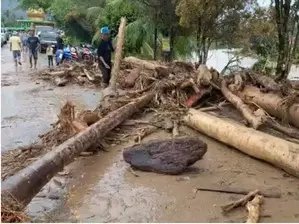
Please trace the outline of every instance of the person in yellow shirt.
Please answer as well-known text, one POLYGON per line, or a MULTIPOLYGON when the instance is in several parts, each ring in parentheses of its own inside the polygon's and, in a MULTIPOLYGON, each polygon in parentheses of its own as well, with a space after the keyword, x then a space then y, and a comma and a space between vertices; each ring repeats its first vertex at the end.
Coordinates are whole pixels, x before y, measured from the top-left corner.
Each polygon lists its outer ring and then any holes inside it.
POLYGON ((16 64, 22 65, 21 60, 21 40, 19 36, 18 37, 17 32, 14 31, 12 34, 12 35, 9 40, 10 46, 10 51, 12 51, 14 60, 15 62, 16 67, 18 65, 16 64))

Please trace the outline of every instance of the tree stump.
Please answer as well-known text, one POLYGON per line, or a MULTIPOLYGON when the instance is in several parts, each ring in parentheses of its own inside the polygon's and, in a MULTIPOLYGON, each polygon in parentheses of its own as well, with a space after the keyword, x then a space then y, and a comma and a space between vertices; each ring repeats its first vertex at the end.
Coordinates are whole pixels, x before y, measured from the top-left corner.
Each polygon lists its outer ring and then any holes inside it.
POLYGON ((197 139, 189 138, 178 138, 180 139, 168 140, 156 141, 152 141, 139 145, 128 148, 124 150, 123 155, 125 161, 135 168, 140 170, 165 174, 169 174, 174 175, 182 173, 187 167, 193 165, 197 161, 201 159, 207 150, 207 144, 197 139))

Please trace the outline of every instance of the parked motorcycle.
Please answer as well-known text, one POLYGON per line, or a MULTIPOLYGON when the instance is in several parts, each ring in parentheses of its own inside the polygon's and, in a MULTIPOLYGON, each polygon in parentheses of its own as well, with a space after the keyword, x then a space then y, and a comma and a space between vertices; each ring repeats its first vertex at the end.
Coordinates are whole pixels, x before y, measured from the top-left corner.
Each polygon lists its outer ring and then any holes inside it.
POLYGON ((72 61, 72 55, 69 47, 66 47, 62 50, 60 49, 56 51, 55 60, 56 58, 56 65, 58 66, 59 64, 72 61))

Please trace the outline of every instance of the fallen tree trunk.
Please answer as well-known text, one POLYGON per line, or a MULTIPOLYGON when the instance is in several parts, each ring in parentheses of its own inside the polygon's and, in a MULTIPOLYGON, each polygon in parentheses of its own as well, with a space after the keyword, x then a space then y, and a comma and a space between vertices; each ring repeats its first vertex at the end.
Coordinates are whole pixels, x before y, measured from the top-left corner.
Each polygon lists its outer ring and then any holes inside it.
POLYGON ((240 97, 247 103, 253 103, 264 109, 265 111, 271 115, 283 120, 285 119, 291 123, 295 126, 299 128, 299 104, 295 103, 287 108, 287 111, 284 105, 284 99, 278 95, 273 93, 263 93, 259 88, 252 86, 245 86, 243 90, 242 91, 238 91, 234 94, 236 94, 240 97))
POLYGON ((183 118, 186 124, 203 133, 224 143, 234 147, 239 150, 251 156, 265 161, 275 166, 280 168, 293 175, 299 177, 299 145, 270 135, 250 128, 245 127, 235 122, 229 120, 225 120, 206 113, 190 109, 188 114, 183 118))
POLYGON ((226 83, 225 79, 223 79, 221 85, 221 91, 222 93, 228 101, 232 103, 242 114, 243 116, 250 125, 255 129, 256 129, 262 124, 264 119, 263 120, 262 112, 260 117, 255 115, 253 110, 246 104, 237 96, 232 93, 227 87, 227 83, 226 83))
POLYGON ((138 66, 136 67, 140 66, 146 69, 155 71, 157 74, 157 76, 158 78, 167 76, 169 73, 170 72, 168 67, 164 66, 162 66, 154 62, 152 62, 144 60, 134 57, 131 56, 129 57, 124 58, 124 61, 131 64, 135 67, 138 66))
POLYGON ((150 93, 116 110, 68 140, 54 149, 38 160, 33 163, 29 166, 2 182, 1 195, 1 203, 14 210, 20 210, 27 205, 40 190, 55 174, 63 169, 67 165, 72 162, 74 158, 97 142, 100 138, 104 137, 106 133, 113 129, 140 109, 148 104, 155 94, 154 93, 150 93), (17 201, 22 206, 17 208, 15 206, 17 201))
POLYGON ((125 35, 126 19, 125 17, 122 17, 118 32, 118 36, 117 41, 116 50, 114 64, 112 68, 111 75, 111 80, 110 84, 113 90, 117 89, 116 88, 117 77, 119 73, 123 50, 124 39, 125 35))

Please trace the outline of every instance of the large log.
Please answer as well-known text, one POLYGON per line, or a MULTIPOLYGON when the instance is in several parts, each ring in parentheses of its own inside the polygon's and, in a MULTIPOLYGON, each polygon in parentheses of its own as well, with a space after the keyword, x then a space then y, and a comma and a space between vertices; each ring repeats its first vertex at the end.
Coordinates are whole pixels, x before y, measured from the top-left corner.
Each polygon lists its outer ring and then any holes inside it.
POLYGON ((162 78, 166 76, 170 73, 170 69, 168 67, 160 65, 153 61, 148 61, 144 60, 134 57, 131 56, 129 57, 124 58, 124 61, 131 64, 135 67, 137 67, 141 66, 141 67, 146 69, 155 71, 157 74, 156 73, 157 78, 162 78))
POLYGON ((38 160, 33 163, 29 166, 7 179, 2 183, 1 194, 2 197, 1 202, 14 210, 14 206, 16 201, 20 203, 21 207, 25 207, 40 190, 55 174, 63 169, 67 165, 72 162, 75 157, 90 147, 100 139, 105 136, 106 133, 113 129, 140 109, 148 104, 153 97, 155 93, 150 93, 116 110, 68 140, 51 151, 38 160))
POLYGON ((228 101, 232 103, 242 114, 243 116, 250 125, 255 129, 256 129, 262 124, 264 119, 263 120, 262 112, 260 117, 255 115, 253 110, 246 104, 237 96, 232 93, 227 87, 227 83, 225 79, 223 79, 221 85, 221 91, 222 93, 228 101))
POLYGON ((121 21, 119 28, 117 41, 115 57, 114 64, 111 73, 111 80, 110 84, 113 90, 117 89, 116 88, 117 77, 119 73, 120 69, 120 66, 122 57, 124 40, 125 34, 126 18, 122 16, 121 21))
POLYGON ((253 103, 264 109, 266 111, 271 115, 276 117, 280 119, 286 119, 295 126, 299 128, 299 104, 295 103, 289 107, 287 111, 285 109, 283 105, 284 105, 284 99, 278 95, 274 93, 268 92, 270 93, 265 93, 260 90, 259 88, 252 86, 245 86, 242 91, 238 91, 234 94, 236 94, 240 97, 247 103, 253 103))
POLYGON ((280 168, 293 175, 299 177, 299 145, 270 135, 253 129, 245 127, 237 123, 230 120, 225 120, 209 114, 192 109, 190 109, 188 113, 184 118, 186 124, 201 132, 226 144, 232 146, 241 151, 251 156, 267 162, 275 166, 280 168))

